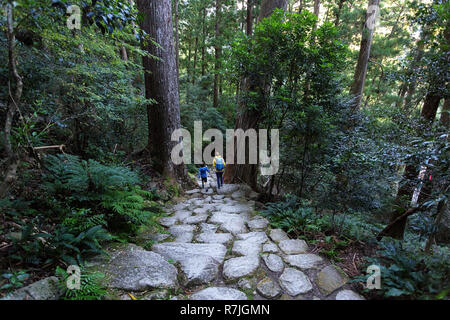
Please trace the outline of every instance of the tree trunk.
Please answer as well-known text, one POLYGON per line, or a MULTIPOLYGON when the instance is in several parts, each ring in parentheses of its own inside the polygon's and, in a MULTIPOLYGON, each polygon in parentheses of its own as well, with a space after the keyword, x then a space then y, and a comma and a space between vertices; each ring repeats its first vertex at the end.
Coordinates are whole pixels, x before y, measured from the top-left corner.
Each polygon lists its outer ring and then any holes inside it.
POLYGON ((6 5, 7 35, 9 81, 8 83, 10 92, 4 129, 4 146, 7 158, 6 163, 7 167, 4 173, 4 179, 0 185, 0 199, 3 199, 7 194, 11 184, 17 178, 16 173, 19 161, 19 158, 17 154, 13 149, 11 142, 11 133, 13 121, 16 114, 19 110, 18 106, 22 95, 23 87, 23 81, 17 70, 17 60, 15 50, 15 43, 16 45, 14 25, 13 8, 12 4, 8 3, 6 5), (11 87, 14 80, 16 87, 13 95, 11 87))
POLYGON ((421 114, 422 117, 429 122, 433 122, 436 116, 439 105, 442 97, 432 92, 430 92, 426 95, 425 99, 421 114))
POLYGON ((159 47, 151 43, 145 43, 143 48, 158 59, 154 59, 147 57, 142 58, 145 72, 145 90, 146 98, 155 100, 157 104, 147 105, 149 135, 148 148, 154 168, 159 172, 182 182, 186 181, 186 172, 184 164, 176 165, 171 161, 171 151, 179 142, 170 140, 173 131, 180 128, 180 118, 178 81, 173 36, 173 30, 171 10, 171 0, 138 0, 138 9, 144 16, 141 28, 162 47, 159 47))
POLYGON ((336 16, 335 23, 334 24, 336 28, 338 26, 340 21, 340 17, 343 5, 345 1, 346 0, 339 0, 338 7, 336 14, 336 16))
MULTIPOLYGON (((257 189, 257 182, 258 164, 249 164, 248 148, 246 148, 245 164, 236 164, 237 148, 236 138, 235 137, 234 150, 235 157, 234 164, 228 164, 224 176, 224 183, 247 183, 252 189, 257 189)), ((237 114, 235 124, 235 130, 241 129, 245 132, 249 129, 253 129, 258 130, 258 124, 260 121, 261 112, 253 108, 249 110, 246 105, 245 99, 241 99, 238 105, 237 114)), ((241 90, 244 94, 253 91, 264 97, 267 92, 269 84, 258 78, 246 78, 242 80, 241 90)), ((257 21, 259 21, 271 15, 275 9, 281 9, 286 10, 288 0, 263 0, 261 5, 260 14, 257 21)))
POLYGON ((202 77, 205 76, 206 70, 206 59, 205 55, 206 47, 206 4, 204 8, 203 7, 203 12, 202 31, 202 58, 201 56, 202 62, 202 77))
POLYGON ((194 60, 193 64, 192 79, 192 84, 195 84, 196 73, 197 63, 198 44, 198 37, 197 35, 195 39, 194 50, 194 60))
POLYGON ((252 33, 252 29, 253 19, 252 13, 253 9, 253 0, 247 0, 247 10, 246 29, 246 33, 249 37, 252 33))
POLYGON ((366 80, 367 68, 373 39, 374 29, 374 24, 369 22, 375 21, 375 16, 371 16, 377 14, 377 12, 369 12, 369 9, 374 8, 378 8, 380 0, 369 0, 369 4, 368 9, 366 15, 364 27, 362 33, 359 55, 357 65, 355 70, 354 79, 350 89, 350 94, 352 98, 351 105, 351 109, 355 111, 360 109, 361 102, 364 88, 365 78, 366 80))
POLYGON ((179 9, 178 0, 174 0, 175 22, 175 43, 176 61, 177 73, 179 77, 179 9))
POLYGON ((447 128, 449 128, 450 126, 450 98, 446 98, 443 106, 440 118, 440 121, 441 125, 447 128))
POLYGON ((219 41, 220 31, 220 26, 221 4, 221 0, 216 0, 216 11, 215 40, 215 71, 214 78, 213 101, 213 107, 216 108, 218 107, 219 93, 219 78, 220 62, 221 50, 219 41))

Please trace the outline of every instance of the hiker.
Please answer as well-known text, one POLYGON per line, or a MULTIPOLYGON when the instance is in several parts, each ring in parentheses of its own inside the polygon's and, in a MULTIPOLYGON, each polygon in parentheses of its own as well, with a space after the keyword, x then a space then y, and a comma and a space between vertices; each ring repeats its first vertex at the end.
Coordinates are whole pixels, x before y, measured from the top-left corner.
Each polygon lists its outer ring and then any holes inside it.
POLYGON ((215 169, 217 180, 217 184, 219 190, 223 185, 223 175, 225 168, 226 165, 224 160, 217 151, 216 154, 216 155, 213 161, 213 165, 215 169))
POLYGON ((207 183, 207 172, 209 172, 209 168, 203 163, 202 167, 199 168, 199 179, 201 179, 202 183, 202 190, 205 186, 205 183, 207 183))

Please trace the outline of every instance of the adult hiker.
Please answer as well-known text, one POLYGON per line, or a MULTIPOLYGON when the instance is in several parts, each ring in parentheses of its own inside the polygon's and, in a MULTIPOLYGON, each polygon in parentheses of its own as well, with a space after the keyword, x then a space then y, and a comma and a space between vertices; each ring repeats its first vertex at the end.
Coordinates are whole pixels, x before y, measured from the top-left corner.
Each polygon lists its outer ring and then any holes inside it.
POLYGON ((209 168, 203 163, 202 167, 199 168, 199 179, 201 179, 202 183, 202 190, 205 186, 205 183, 207 183, 207 172, 209 172, 209 168))
POLYGON ((216 155, 213 161, 213 166, 215 170, 217 179, 217 186, 219 190, 223 185, 223 174, 225 170, 225 166, 226 166, 224 159, 222 158, 218 152, 216 152, 216 155))

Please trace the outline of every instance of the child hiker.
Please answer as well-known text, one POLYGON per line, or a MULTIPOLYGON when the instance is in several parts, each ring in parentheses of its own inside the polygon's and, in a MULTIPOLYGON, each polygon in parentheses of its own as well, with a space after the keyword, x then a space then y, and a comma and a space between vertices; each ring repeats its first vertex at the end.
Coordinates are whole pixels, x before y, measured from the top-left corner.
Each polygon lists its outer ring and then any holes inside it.
POLYGON ((201 179, 202 183, 202 190, 205 186, 205 183, 207 183, 207 172, 209 172, 209 168, 203 163, 202 167, 200 168, 199 169, 199 179, 201 179))
POLYGON ((217 151, 216 154, 216 155, 213 161, 213 166, 214 166, 217 178, 217 184, 219 190, 223 185, 223 175, 225 168, 226 165, 224 160, 217 151))

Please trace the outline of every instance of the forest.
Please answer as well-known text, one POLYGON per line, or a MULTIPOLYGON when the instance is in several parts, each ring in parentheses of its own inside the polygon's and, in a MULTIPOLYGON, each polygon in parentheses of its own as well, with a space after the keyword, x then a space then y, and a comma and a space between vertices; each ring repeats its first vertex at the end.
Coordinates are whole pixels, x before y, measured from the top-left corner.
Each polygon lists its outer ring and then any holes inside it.
POLYGON ((450 167, 450 3, 445 0, 0 0, 0 242, 0 299, 57 299, 74 300, 263 299, 448 300, 450 296, 450 167), (264 174, 261 162, 264 144, 258 139, 254 162, 249 131, 260 132, 267 129, 269 155, 279 162, 273 174, 264 174), (245 150, 224 142, 217 147, 218 134, 241 129, 245 150), (53 278, 59 295, 32 291, 32 285, 53 278), (222 189, 214 157, 218 151, 225 161, 222 189), (135 263, 143 268, 140 276, 118 265, 135 263), (209 166, 207 185, 203 189, 199 169, 205 165, 209 166), (109 268, 98 268, 95 261, 112 255, 109 268), (77 271, 81 278, 77 289, 66 285, 77 271), (180 155, 191 157, 192 161, 174 161, 174 150, 180 155), (192 138, 172 136, 180 130, 192 138), (205 133, 198 137, 197 122, 205 133))

